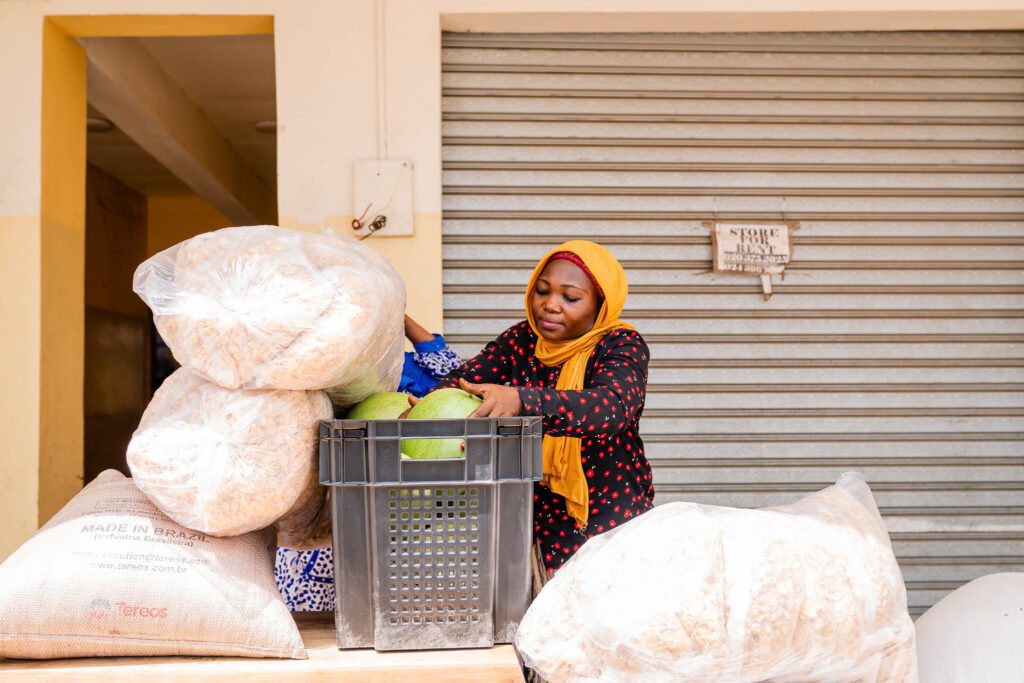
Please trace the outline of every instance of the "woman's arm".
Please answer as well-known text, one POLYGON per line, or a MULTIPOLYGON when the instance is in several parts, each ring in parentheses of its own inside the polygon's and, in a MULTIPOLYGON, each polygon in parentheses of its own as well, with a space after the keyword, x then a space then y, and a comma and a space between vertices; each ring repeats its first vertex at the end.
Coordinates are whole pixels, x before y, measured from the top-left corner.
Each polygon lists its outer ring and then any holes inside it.
POLYGON ((523 415, 543 415, 545 435, 598 438, 623 432, 638 414, 645 400, 649 351, 641 336, 633 331, 610 334, 604 343, 609 347, 598 351, 601 355, 595 362, 591 383, 582 390, 562 391, 546 388, 518 387, 523 415))
POLYGON ((405 337, 412 343, 415 344, 427 342, 434 339, 434 335, 429 332, 408 315, 406 314, 404 320, 405 337))

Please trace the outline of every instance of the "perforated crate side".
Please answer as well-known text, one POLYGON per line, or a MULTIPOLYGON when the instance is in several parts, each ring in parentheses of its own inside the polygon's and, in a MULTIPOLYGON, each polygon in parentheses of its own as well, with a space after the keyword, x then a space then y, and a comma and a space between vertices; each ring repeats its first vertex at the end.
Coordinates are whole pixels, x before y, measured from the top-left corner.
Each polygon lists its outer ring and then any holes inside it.
POLYGON ((529 555, 532 531, 532 486, 540 475, 540 418, 432 421, 427 425, 396 424, 392 421, 326 421, 321 428, 321 479, 334 489, 333 507, 338 645, 342 648, 374 647, 379 650, 484 647, 511 640, 530 599, 529 555), (430 461, 401 461, 398 449, 399 437, 466 436, 466 460, 430 461))
POLYGON ((374 495, 375 519, 387 524, 375 530, 376 577, 374 582, 375 612, 374 643, 378 649, 424 649, 454 647, 486 647, 494 643, 494 617, 495 513, 494 484, 462 484, 457 486, 408 486, 376 487, 374 495))

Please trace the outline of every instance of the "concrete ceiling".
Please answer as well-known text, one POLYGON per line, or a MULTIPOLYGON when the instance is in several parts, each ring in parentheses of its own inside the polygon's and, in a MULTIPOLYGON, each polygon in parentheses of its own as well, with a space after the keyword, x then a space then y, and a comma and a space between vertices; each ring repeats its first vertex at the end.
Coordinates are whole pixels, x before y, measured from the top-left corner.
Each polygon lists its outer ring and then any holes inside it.
MULTIPOLYGON (((145 38, 140 41, 144 47, 225 139, 243 161, 267 186, 276 191, 276 135, 256 132, 253 128, 255 121, 276 121, 276 98, 273 35, 243 36, 145 38)), ((117 128, 105 133, 88 133, 88 161, 145 195, 176 195, 192 193, 189 187, 123 132, 117 128)), ((90 104, 89 117, 103 117, 102 113, 90 104)))
MULTIPOLYGON (((188 187, 117 127, 102 133, 91 132, 87 133, 87 162, 109 173, 130 187, 147 196, 162 196, 192 194, 188 187)), ((103 114, 90 105, 88 109, 88 117, 93 118, 104 118, 103 114)))

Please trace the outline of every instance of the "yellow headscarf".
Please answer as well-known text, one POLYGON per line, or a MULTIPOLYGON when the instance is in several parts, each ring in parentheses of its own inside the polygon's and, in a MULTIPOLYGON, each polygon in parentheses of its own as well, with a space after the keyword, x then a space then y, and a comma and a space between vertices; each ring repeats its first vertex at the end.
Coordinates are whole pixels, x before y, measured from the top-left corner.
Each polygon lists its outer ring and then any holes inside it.
MULTIPOLYGON (((554 248, 539 261, 531 277, 526 291, 525 302, 527 320, 538 339, 535 352, 536 357, 546 366, 555 366, 564 363, 556 385, 557 390, 579 390, 583 388, 587 362, 591 352, 608 332, 617 329, 633 329, 631 325, 618 320, 629 292, 625 271, 613 255, 604 247, 589 241, 573 240, 554 248), (545 340, 538 331, 531 309, 531 296, 537 280, 552 255, 566 251, 574 253, 581 259, 603 291, 604 301, 591 331, 579 338, 562 342, 550 342, 545 340)), ((574 518, 582 528, 586 528, 589 512, 589 491, 581 460, 581 439, 573 437, 556 437, 545 435, 543 439, 543 484, 566 499, 567 513, 574 518)))

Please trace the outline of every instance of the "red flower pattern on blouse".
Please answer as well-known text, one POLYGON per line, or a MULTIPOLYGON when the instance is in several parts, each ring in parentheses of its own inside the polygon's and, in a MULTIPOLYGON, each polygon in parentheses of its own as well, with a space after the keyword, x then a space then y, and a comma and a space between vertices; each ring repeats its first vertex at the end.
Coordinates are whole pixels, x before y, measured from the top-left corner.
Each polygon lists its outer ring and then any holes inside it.
POLYGON ((546 567, 557 570, 590 537, 608 530, 652 508, 654 496, 652 474, 638 429, 645 401, 649 348, 636 330, 617 329, 607 334, 595 348, 588 359, 583 390, 561 392, 555 389, 562 366, 547 367, 534 356, 537 338, 525 320, 509 328, 474 357, 440 381, 436 388, 457 386, 460 377, 483 383, 508 384, 519 389, 524 415, 542 415, 545 435, 581 437, 581 458, 589 489, 591 509, 587 528, 581 531, 566 511, 564 498, 537 483, 534 495, 534 536, 540 543, 546 567))

